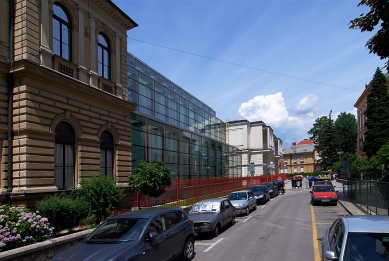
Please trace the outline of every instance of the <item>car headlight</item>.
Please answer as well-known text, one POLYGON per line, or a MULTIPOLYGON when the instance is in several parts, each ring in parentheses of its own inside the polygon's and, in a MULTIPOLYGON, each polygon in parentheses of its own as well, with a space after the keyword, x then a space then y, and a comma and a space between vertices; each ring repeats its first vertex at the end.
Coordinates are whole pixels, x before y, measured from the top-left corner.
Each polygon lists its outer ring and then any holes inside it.
POLYGON ((255 198, 263 198, 264 195, 260 195, 255 198))
POLYGON ((332 199, 337 199, 337 196, 332 196, 332 199))
POLYGON ((245 208, 247 206, 244 204, 238 204, 238 208, 245 208))
POLYGON ((274 192, 272 191, 274 190, 269 190, 270 193, 274 192))
POLYGON ((208 230, 212 227, 211 226, 209 222, 204 222, 203 224, 203 228, 207 230, 208 230))
POLYGON ((316 196, 313 198, 318 199, 321 197, 316 196))

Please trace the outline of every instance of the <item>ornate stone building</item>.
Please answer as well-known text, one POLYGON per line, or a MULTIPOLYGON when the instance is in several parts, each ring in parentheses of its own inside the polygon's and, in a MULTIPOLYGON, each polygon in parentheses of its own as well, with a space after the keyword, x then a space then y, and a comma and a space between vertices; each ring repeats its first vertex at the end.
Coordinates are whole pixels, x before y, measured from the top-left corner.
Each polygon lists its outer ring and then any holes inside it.
POLYGON ((131 147, 130 114, 135 110, 136 104, 127 101, 127 31, 138 25, 109 0, 1 0, 0 5, 0 148, 1 155, 0 170, 0 201, 33 208, 34 201, 48 193, 68 190, 78 186, 81 178, 100 173, 111 177, 119 184, 127 184, 131 169, 131 147))

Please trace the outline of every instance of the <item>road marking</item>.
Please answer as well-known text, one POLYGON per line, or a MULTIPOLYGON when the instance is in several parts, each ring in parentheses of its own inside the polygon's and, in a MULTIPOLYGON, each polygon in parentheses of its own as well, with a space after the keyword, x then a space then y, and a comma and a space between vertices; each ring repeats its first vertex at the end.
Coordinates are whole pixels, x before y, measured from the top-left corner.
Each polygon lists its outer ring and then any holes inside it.
POLYGON ((320 261, 320 253, 318 243, 318 239, 317 235, 316 224, 314 210, 313 206, 311 204, 311 208, 312 226, 312 235, 313 239, 314 255, 314 261, 320 261))
POLYGON ((249 216, 249 217, 242 221, 242 222, 246 222, 247 221, 251 218, 253 217, 251 216, 249 216))
POLYGON ((267 206, 265 205, 260 208, 262 209, 266 207, 267 206))
POLYGON ((214 243, 209 247, 205 250, 203 251, 206 252, 207 252, 211 249, 221 241, 225 238, 222 238, 220 239, 214 243))

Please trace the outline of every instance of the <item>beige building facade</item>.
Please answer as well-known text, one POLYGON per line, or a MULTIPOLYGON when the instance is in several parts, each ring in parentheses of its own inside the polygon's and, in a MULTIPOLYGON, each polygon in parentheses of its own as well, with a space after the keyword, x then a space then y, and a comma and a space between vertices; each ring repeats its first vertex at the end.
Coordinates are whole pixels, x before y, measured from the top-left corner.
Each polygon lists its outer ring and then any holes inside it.
POLYGON ((109 0, 83 0, 1 0, 0 5, 0 149, 1 154, 0 171, 0 202, 33 207, 34 202, 48 193, 71 190, 79 185, 81 178, 102 173, 114 179, 118 185, 126 186, 131 172, 131 144, 130 113, 135 110, 136 105, 127 101, 127 31, 138 25, 109 0))
POLYGON ((320 157, 317 150, 314 146, 314 140, 310 140, 306 139, 298 143, 294 142, 291 147, 289 147, 283 150, 283 154, 285 173, 288 174, 296 173, 297 174, 310 173, 314 172, 321 171, 320 161, 320 157))
MULTIPOLYGON (((354 105, 357 111, 357 150, 356 155, 360 158, 365 158, 367 153, 363 151, 364 142, 365 138, 366 126, 365 127, 366 119, 367 101, 367 97, 370 91, 372 85, 370 83, 365 86, 365 89, 354 105)), ((386 74, 387 81, 388 89, 389 87, 389 74, 386 74)))

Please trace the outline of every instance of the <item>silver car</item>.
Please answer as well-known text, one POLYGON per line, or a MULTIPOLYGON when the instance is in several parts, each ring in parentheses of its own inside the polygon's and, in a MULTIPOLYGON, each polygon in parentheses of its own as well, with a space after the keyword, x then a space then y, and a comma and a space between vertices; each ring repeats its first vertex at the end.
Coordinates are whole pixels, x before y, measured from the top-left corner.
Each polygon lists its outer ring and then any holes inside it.
POLYGON ((322 260, 353 261, 365 261, 369 260, 380 261, 388 260, 389 252, 389 216, 359 215, 361 216, 345 216, 335 220, 331 226, 327 229, 322 242, 322 260))
POLYGON ((220 229, 228 225, 232 225, 235 223, 236 209, 227 198, 214 198, 212 199, 208 199, 195 203, 192 207, 189 213, 189 218, 194 222, 194 226, 195 232, 198 235, 203 233, 207 233, 212 234, 215 238, 220 234, 220 229))
POLYGON ((243 214, 247 215, 249 214, 251 210, 256 210, 257 208, 257 202, 255 196, 253 192, 249 190, 240 190, 242 191, 237 191, 233 192, 228 195, 228 198, 236 209, 237 209, 237 214, 243 214))

